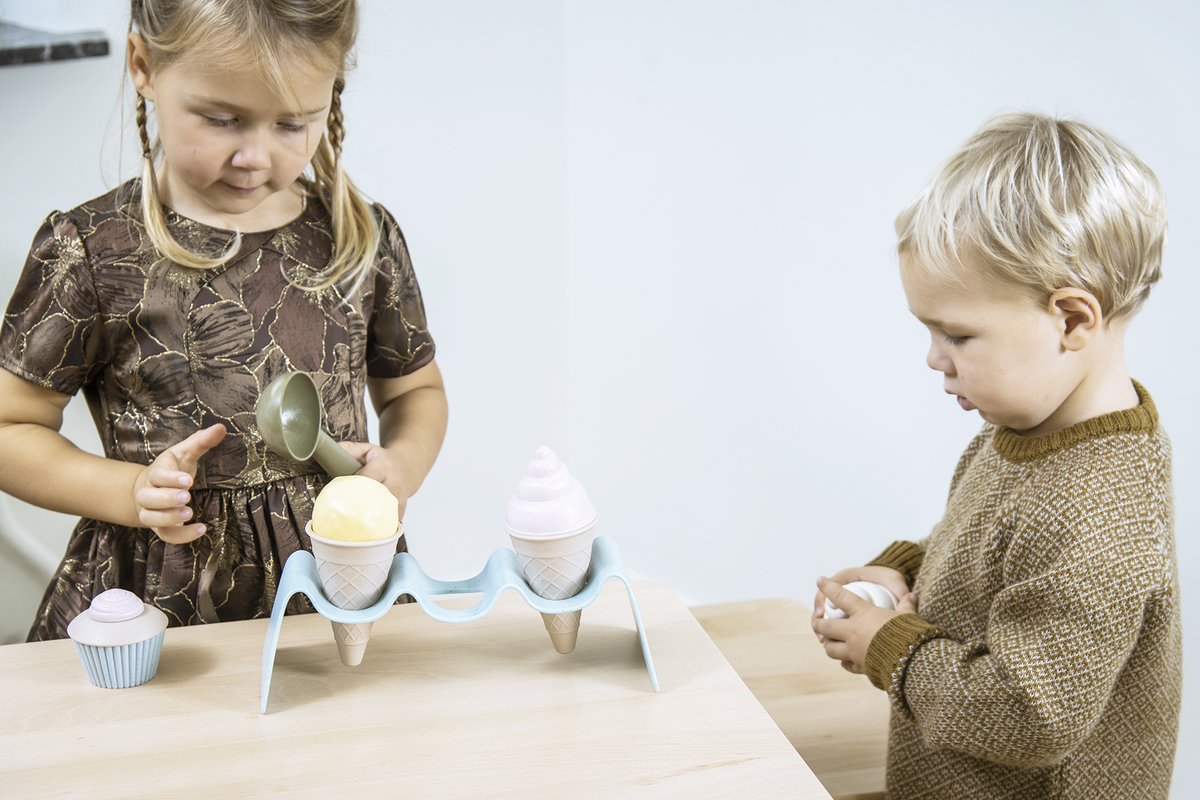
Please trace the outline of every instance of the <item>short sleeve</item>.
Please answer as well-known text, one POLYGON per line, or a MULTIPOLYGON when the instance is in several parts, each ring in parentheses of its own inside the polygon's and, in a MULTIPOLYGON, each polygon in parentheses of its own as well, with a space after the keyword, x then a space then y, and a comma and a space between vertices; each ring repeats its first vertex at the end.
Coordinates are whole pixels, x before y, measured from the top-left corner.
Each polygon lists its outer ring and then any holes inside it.
POLYGON ((374 279, 373 306, 368 330, 367 363, 368 375, 377 378, 398 377, 409 374, 431 362, 435 353, 435 345, 429 331, 421 293, 403 234, 395 221, 385 209, 376 205, 381 217, 381 241, 374 279))
POLYGON ((56 213, 46 219, 37 233, 0 327, 0 365, 28 381, 63 394, 73 394, 90 381, 103 364, 103 333, 97 295, 85 246, 75 223, 67 216, 56 213))

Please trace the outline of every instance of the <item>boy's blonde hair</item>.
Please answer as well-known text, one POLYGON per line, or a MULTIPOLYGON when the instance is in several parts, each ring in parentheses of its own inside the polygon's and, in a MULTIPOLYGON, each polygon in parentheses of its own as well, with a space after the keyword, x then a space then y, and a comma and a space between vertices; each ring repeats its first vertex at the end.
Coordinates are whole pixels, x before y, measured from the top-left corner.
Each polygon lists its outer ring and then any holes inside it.
POLYGON ((995 117, 978 130, 951 158, 917 199, 896 218, 898 249, 935 276, 950 277, 964 260, 981 261, 995 276, 1045 297, 1063 287, 1083 288, 1097 297, 1107 320, 1135 313, 1159 278, 1166 223, 1164 199, 1156 176, 1133 152, 1107 134, 1089 125, 1033 113, 1014 113, 995 117))
MULTIPOLYGON (((311 195, 328 208, 333 224, 333 255, 330 263, 306 289, 325 289, 349 275, 354 293, 372 269, 381 233, 372 207, 345 174, 340 156, 344 129, 340 99, 346 70, 350 68, 358 21, 356 0, 131 0, 130 29, 139 33, 147 46, 151 68, 159 68, 192 56, 231 69, 263 70, 276 92, 293 95, 285 67, 299 60, 334 68, 337 74, 331 99, 327 126, 312 161, 311 195)), ((162 148, 149 139, 145 99, 137 95, 136 120, 143 152, 142 217, 151 241, 163 256, 186 267, 207 268, 226 263, 240 248, 240 234, 219 257, 194 252, 174 238, 167 227, 158 192, 154 163, 162 148)))

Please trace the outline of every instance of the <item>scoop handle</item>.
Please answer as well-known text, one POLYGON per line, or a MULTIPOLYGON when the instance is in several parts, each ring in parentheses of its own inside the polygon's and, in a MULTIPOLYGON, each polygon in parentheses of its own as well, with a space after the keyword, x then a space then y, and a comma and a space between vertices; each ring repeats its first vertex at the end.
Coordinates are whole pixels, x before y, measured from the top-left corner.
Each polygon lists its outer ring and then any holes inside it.
POLYGON ((319 431, 317 438, 317 444, 313 457, 326 471, 332 477, 354 475, 362 468, 362 464, 323 431, 319 431))

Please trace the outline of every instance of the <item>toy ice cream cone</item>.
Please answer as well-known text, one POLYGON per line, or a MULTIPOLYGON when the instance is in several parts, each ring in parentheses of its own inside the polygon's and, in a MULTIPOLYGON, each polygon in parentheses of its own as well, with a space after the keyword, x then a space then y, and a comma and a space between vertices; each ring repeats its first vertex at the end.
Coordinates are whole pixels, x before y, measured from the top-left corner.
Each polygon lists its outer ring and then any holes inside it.
MULTIPOLYGON (((509 531, 511 539, 525 578, 535 593, 546 599, 559 600, 575 596, 582 588, 590 562, 592 542, 595 537, 595 524, 558 538, 536 539, 509 531)), ((581 610, 558 614, 542 614, 543 621, 556 650, 566 655, 574 650, 581 616, 581 610)))
MULTIPOLYGON (((581 590, 587 574, 596 527, 597 514, 581 485, 549 448, 542 447, 537 450, 508 505, 506 516, 506 526, 526 580, 537 595, 547 599, 558 600, 573 597, 581 590)), ((543 615, 544 623, 556 650, 564 655, 572 652, 576 646, 581 611, 543 615)))
MULTIPOLYGON (((368 607, 378 600, 387 579, 401 531, 397 529, 394 535, 388 539, 365 542, 349 542, 323 538, 313 533, 311 522, 306 529, 310 536, 319 577, 327 597, 336 607, 348 610, 358 610, 368 607)), ((371 631, 371 623, 347 624, 331 622, 341 661, 348 666, 355 666, 361 663, 371 631)))
MULTIPOLYGON (((322 490, 314 504, 313 520, 306 526, 322 586, 329 601, 339 608, 353 611, 365 608, 378 601, 387 579, 402 529, 398 522, 398 504, 395 497, 380 483, 364 476, 338 477, 322 490)), ((371 623, 347 624, 333 622, 332 627, 341 660, 346 666, 355 666, 361 663, 371 631, 371 623)))

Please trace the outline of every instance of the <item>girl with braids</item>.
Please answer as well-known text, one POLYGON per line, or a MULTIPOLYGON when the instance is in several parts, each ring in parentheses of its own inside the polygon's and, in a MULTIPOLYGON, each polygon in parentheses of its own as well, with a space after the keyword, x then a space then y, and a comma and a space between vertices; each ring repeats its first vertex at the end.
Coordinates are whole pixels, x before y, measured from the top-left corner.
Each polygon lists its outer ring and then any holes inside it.
POLYGON ((256 399, 273 378, 292 369, 311 373, 320 391, 326 427, 363 465, 360 473, 384 482, 404 506, 431 468, 445 434, 446 402, 419 290, 403 235, 387 211, 364 200, 343 170, 341 93, 357 27, 355 0, 133 0, 126 66, 137 94, 136 120, 143 152, 141 177, 66 212, 52 212, 38 232, 0 329, 0 489, 43 507, 82 516, 35 618, 29 640, 65 637, 66 626, 101 590, 123 587, 163 610, 173 626, 268 616, 282 565, 291 553, 311 546, 303 531, 315 495, 329 478, 316 467, 275 456, 264 444, 255 422, 256 399), (59 433, 64 405, 82 389, 100 434, 105 457, 82 453, 59 433), (379 415, 381 446, 367 444, 366 391, 379 415))

